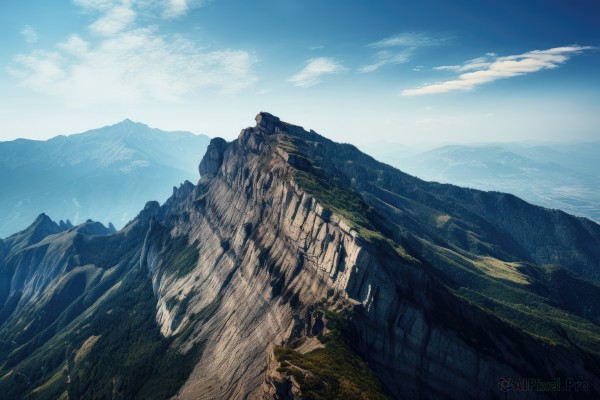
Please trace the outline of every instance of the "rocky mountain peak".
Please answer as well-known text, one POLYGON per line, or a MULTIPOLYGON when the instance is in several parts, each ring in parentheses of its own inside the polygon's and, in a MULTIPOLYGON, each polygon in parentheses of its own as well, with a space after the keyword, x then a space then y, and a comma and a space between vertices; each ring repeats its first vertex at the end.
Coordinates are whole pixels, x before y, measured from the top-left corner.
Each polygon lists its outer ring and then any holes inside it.
POLYGON ((32 245, 41 241, 48 236, 57 233, 64 231, 68 229, 65 224, 62 226, 53 221, 47 214, 41 213, 34 221, 32 224, 25 229, 5 239, 6 243, 16 248, 21 248, 32 245))
POLYGON ((320 141, 325 139, 312 130, 307 131, 301 126, 291 124, 280 120, 280 118, 267 112, 259 112, 255 118, 256 122, 256 126, 254 130, 270 135, 275 134, 284 134, 306 139, 320 141))
POLYGON ((199 166, 199 172, 201 176, 211 176, 215 174, 218 170, 223 160, 223 155, 227 146, 227 142, 221 138, 212 138, 206 152, 199 166))
POLYGON ((256 128, 266 131, 270 133, 274 132, 276 127, 278 127, 282 124, 280 118, 277 117, 267 112, 259 112, 255 118, 256 122, 256 128))
POLYGON ((70 220, 68 218, 66 221, 60 220, 59 225, 62 228, 60 229, 67 230, 73 228, 73 226, 70 220))
POLYGON ((47 215, 45 213, 41 213, 31 225, 31 226, 24 231, 28 233, 30 237, 30 244, 34 243, 38 241, 51 234, 57 233, 66 229, 62 228, 47 215))
POLYGON ((44 213, 40 213, 42 214, 39 214, 32 224, 32 226, 35 225, 46 224, 53 223, 53 222, 50 217, 46 214, 44 213))
POLYGON ((116 126, 129 127, 136 127, 134 126, 143 127, 148 127, 148 126, 142 123, 136 122, 128 118, 127 118, 122 121, 116 124, 116 126))

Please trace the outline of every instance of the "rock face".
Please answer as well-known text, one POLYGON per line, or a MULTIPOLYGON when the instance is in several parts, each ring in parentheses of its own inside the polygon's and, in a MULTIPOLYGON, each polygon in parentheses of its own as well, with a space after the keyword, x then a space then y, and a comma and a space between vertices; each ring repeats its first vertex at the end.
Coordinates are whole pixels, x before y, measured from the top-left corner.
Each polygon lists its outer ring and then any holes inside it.
POLYGON ((207 151, 199 166, 199 172, 201 176, 207 175, 211 176, 215 174, 218 170, 223 160, 223 154, 227 146, 227 142, 221 138, 215 138, 211 140, 209 146, 207 147, 207 151))
MULTIPOLYGON (((522 220, 502 229, 492 226, 491 217, 481 210, 493 195, 423 182, 371 160, 350 145, 339 145, 301 127, 290 125, 267 113, 258 114, 255 127, 242 130, 235 142, 213 139, 200 165, 201 181, 195 186, 188 182, 178 187, 163 206, 150 201, 135 220, 119 232, 97 236, 74 229, 44 238, 49 247, 63 245, 63 251, 39 254, 32 244, 17 250, 0 241, 0 251, 9 254, 0 265, 0 273, 19 276, 24 269, 54 271, 43 285, 32 284, 32 279, 0 288, 0 303, 6 322, 0 321, 0 340, 6 341, 0 354, 8 360, 0 369, 0 391, 6 386, 9 372, 17 370, 36 379, 35 384, 15 392, 18 399, 39 385, 42 397, 53 398, 47 382, 64 365, 71 379, 53 383, 56 393, 76 397, 118 390, 133 397, 152 398, 152 382, 171 382, 165 396, 180 399, 303 398, 303 384, 294 377, 281 377, 272 347, 308 337, 304 351, 323 347, 316 337, 330 329, 322 304, 342 305, 349 315, 349 330, 354 334, 347 345, 365 360, 389 396, 400 399, 429 398, 461 399, 547 397, 548 392, 500 392, 498 379, 523 377, 551 381, 558 376, 588 383, 590 398, 598 397, 600 362, 592 347, 598 343, 597 328, 587 323, 598 311, 592 301, 585 313, 557 299, 551 302, 540 293, 550 293, 545 269, 532 262, 549 263, 544 252, 534 253, 514 238, 522 220), (81 363, 82 354, 95 355, 87 347, 106 349, 112 343, 115 352, 133 348, 150 333, 109 340, 114 333, 93 322, 100 315, 133 330, 126 320, 146 315, 157 333, 156 371, 128 380, 131 359, 101 368, 100 361, 81 363), (80 292, 69 290, 58 313, 44 323, 54 328, 51 334, 35 323, 30 334, 15 333, 9 327, 44 297, 39 288, 55 288, 75 271, 87 271, 80 292), (590 335, 572 335, 566 326, 553 325, 560 334, 553 343, 550 333, 519 324, 507 303, 514 301, 500 296, 515 292, 545 309, 548 325, 557 311, 590 335), (34 375, 31 357, 48 344, 62 351, 46 375, 34 375), (35 286, 39 289, 22 302, 5 300, 35 286), (476 200, 464 205, 456 199, 459 192, 476 200), (126 308, 143 303, 149 307, 134 313, 126 308), (93 379, 98 370, 116 371, 93 379), (146 286, 153 293, 133 296, 146 286), (182 370, 183 360, 194 360, 182 370)), ((573 218, 568 229, 585 229, 595 239, 599 228, 573 218)), ((573 262, 573 253, 555 252, 565 265, 573 262)), ((591 299, 598 299, 597 285, 585 283, 591 299)), ((592 260, 593 252, 579 249, 581 260, 592 260)), ((497 204, 510 209, 512 201, 497 197, 497 204)), ((517 201, 517 209, 528 208, 517 201)))

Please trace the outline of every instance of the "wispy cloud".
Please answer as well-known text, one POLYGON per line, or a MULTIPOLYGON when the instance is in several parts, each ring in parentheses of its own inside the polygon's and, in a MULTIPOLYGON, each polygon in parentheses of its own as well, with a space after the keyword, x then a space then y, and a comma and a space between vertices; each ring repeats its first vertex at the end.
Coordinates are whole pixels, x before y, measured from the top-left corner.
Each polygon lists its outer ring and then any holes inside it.
POLYGON ((72 34, 66 42, 60 43, 56 46, 61 50, 68 54, 75 56, 83 57, 88 53, 89 43, 84 40, 77 34, 72 34))
POLYGON ((115 6, 120 2, 113 0, 73 0, 72 3, 86 10, 105 11, 115 6))
POLYGON ((489 53, 485 56, 468 61, 461 65, 441 66, 433 69, 459 72, 463 72, 457 78, 402 91, 401 94, 405 96, 422 95, 429 94, 471 90, 480 85, 498 80, 527 74, 546 69, 556 68, 567 61, 572 56, 595 48, 590 46, 570 45, 572 46, 558 47, 545 50, 535 50, 518 55, 499 57, 493 53, 489 53))
POLYGON ((383 50, 379 51, 374 55, 372 63, 363 66, 359 68, 359 72, 367 73, 376 71, 383 66, 387 64, 401 64, 405 63, 409 61, 415 49, 408 49, 398 52, 392 52, 387 50, 383 50))
POLYGON ((321 82, 324 75, 334 74, 343 72, 347 70, 341 63, 332 58, 324 57, 309 59, 304 68, 296 74, 291 77, 287 80, 291 82, 296 86, 305 88, 316 85, 321 82))
POLYGON ((473 59, 466 62, 461 65, 438 66, 433 68, 435 70, 462 72, 474 70, 479 70, 488 67, 491 63, 491 58, 487 57, 480 57, 473 59))
POLYGON ((88 12, 102 12, 106 15, 116 8, 127 8, 132 10, 137 13, 142 12, 169 19, 180 17, 186 14, 191 10, 195 8, 200 7, 205 4, 208 0, 72 0, 73 3, 88 12))
POLYGON ((181 16, 187 13, 191 9, 202 5, 205 2, 202 0, 167 0, 165 7, 162 14, 164 18, 176 18, 181 16))
POLYGON ((449 41, 450 37, 439 37, 427 35, 423 33, 409 32, 391 36, 370 44, 367 46, 374 49, 381 49, 374 54, 372 58, 372 62, 359 68, 359 72, 367 73, 375 71, 388 64, 396 65, 405 63, 409 61, 420 47, 437 46, 441 45, 449 41))
POLYGON ((23 27, 23 28, 20 32, 23 36, 25 40, 28 44, 35 44, 38 40, 38 35, 36 31, 33 27, 27 25, 23 27))
POLYGON ((413 47, 436 46, 448 41, 448 38, 444 37, 436 37, 416 32, 407 32, 405 33, 397 34, 383 39, 379 41, 369 44, 369 47, 376 48, 399 47, 413 47))
MULTIPOLYGON (((72 34, 69 38, 50 49, 35 49, 28 53, 15 56, 9 71, 24 86, 34 91, 57 97, 76 107, 104 104, 128 105, 153 100, 172 102, 183 101, 186 95, 204 88, 210 88, 223 93, 233 93, 253 85, 256 80, 253 70, 257 58, 248 51, 226 49, 210 51, 179 35, 161 35, 156 27, 139 27, 139 23, 134 22, 138 15, 133 7, 135 1, 76 0, 73 2, 88 12, 101 15, 88 28, 93 35, 72 34)), ((186 2, 187 8, 193 2, 186 2)), ((136 1, 141 4, 143 0, 136 1)))
POLYGON ((97 35, 108 36, 116 34, 128 28, 136 19, 136 13, 132 7, 131 2, 123 2, 122 4, 116 5, 108 10, 88 28, 97 35))

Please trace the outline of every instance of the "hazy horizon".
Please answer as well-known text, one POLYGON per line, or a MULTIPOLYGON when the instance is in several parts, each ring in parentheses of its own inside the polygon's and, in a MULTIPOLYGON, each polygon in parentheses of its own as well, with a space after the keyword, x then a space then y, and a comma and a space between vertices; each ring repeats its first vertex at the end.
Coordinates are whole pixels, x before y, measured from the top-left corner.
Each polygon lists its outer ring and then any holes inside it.
MULTIPOLYGON (((361 138, 354 142, 350 142, 341 140, 334 141, 353 144, 359 147, 367 147, 380 144, 388 144, 401 146, 416 151, 425 151, 445 146, 461 145, 468 146, 488 146, 514 144, 526 146, 573 144, 595 143, 600 141, 600 137, 587 139, 573 139, 568 137, 545 140, 543 139, 522 139, 487 141, 481 140, 449 141, 451 140, 436 141, 432 140, 428 141, 420 141, 404 142, 399 139, 377 138, 374 140, 361 140, 361 138)), ((72 132, 60 132, 51 136, 38 138, 34 137, 18 136, 8 139, 0 139, 0 142, 7 142, 24 139, 27 140, 46 141, 59 137, 65 137, 83 134, 100 129, 116 125, 127 120, 145 125, 153 129, 157 129, 166 132, 186 132, 195 135, 204 135, 210 137, 221 137, 229 141, 236 139, 239 133, 239 131, 232 134, 220 136, 214 135, 207 131, 191 131, 183 129, 169 129, 159 126, 154 126, 141 121, 136 120, 126 117, 127 118, 104 125, 90 127, 82 131, 72 132)), ((316 131, 321 135, 334 140, 328 133, 316 131)), ((252 126, 254 122, 249 119, 246 126, 252 126)), ((303 127, 307 129, 314 129, 308 125, 303 127)), ((293 121, 285 121, 296 124, 302 125, 293 121)))

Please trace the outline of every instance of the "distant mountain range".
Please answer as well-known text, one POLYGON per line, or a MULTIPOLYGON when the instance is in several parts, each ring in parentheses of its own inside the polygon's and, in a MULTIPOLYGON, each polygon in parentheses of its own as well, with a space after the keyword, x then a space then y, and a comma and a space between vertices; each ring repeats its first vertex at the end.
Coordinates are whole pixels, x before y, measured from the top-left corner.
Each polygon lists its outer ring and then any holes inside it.
POLYGON ((539 145, 534 146, 515 143, 488 145, 447 145, 423 152, 415 152, 404 146, 392 143, 381 145, 373 144, 366 147, 367 151, 378 159, 425 180, 449 183, 490 191, 498 191, 511 193, 533 203, 549 208, 559 209, 600 222, 600 142, 539 145))
POLYGON ((0 237, 5 237, 26 228, 42 211, 57 220, 69 220, 74 224, 78 224, 90 218, 121 227, 135 216, 148 200, 164 201, 172 192, 173 186, 188 180, 194 181, 198 179, 197 166, 209 142, 209 137, 188 132, 165 132, 127 119, 117 124, 68 136, 58 136, 46 141, 20 139, 0 143, 0 237))

